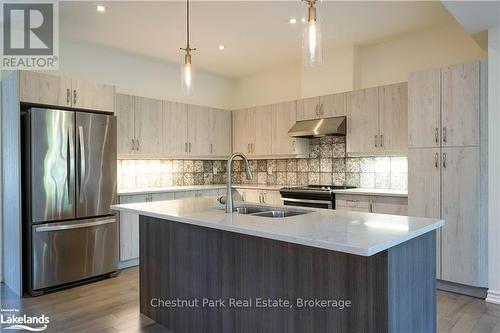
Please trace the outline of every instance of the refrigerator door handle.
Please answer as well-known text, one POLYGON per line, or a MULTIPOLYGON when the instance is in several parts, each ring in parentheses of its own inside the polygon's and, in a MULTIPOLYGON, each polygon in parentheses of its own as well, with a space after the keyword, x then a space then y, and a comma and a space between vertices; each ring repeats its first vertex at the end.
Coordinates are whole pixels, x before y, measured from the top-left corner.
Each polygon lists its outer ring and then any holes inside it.
POLYGON ((72 205, 72 197, 71 192, 72 188, 71 184, 74 177, 75 170, 74 169, 74 138, 73 134, 72 127, 68 127, 68 138, 67 145, 68 149, 67 168, 67 179, 68 199, 68 203, 72 205))
POLYGON ((79 126, 79 134, 80 156, 80 166, 79 187, 79 202, 82 203, 84 202, 84 196, 83 183, 85 176, 86 172, 85 167, 86 169, 85 151, 85 147, 83 130, 83 126, 79 126))
POLYGON ((116 223, 116 219, 114 218, 109 218, 111 219, 107 219, 90 222, 78 223, 74 223, 62 224, 54 226, 53 224, 46 224, 39 226, 35 228, 35 232, 46 232, 66 230, 73 229, 84 228, 103 225, 107 224, 116 223))

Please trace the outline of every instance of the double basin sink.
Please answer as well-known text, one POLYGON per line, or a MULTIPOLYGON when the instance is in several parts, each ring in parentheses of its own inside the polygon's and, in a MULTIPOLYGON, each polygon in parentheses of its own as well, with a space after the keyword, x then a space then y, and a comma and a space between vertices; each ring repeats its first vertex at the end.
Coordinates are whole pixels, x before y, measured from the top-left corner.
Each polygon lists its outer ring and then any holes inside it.
POLYGON ((261 206, 246 206, 240 205, 235 207, 234 207, 233 211, 244 215, 248 215, 260 217, 275 218, 283 218, 307 214, 313 212, 308 210, 286 209, 269 207, 261 206))

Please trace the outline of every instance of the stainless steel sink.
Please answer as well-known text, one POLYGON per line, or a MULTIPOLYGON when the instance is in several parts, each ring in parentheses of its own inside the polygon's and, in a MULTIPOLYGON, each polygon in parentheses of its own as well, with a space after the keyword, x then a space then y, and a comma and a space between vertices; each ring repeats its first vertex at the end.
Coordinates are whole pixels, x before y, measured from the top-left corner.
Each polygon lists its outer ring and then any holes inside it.
POLYGON ((264 217, 273 218, 282 218, 294 216, 303 215, 309 213, 310 213, 310 211, 298 210, 270 210, 272 211, 267 211, 251 214, 254 216, 264 217))
MULTIPOLYGON (((259 217, 276 218, 283 218, 307 214, 313 212, 307 210, 285 209, 281 209, 270 207, 243 205, 245 206, 237 206, 233 208, 233 211, 241 214, 255 216, 259 217)), ((218 207, 218 209, 224 209, 224 207, 218 207)))

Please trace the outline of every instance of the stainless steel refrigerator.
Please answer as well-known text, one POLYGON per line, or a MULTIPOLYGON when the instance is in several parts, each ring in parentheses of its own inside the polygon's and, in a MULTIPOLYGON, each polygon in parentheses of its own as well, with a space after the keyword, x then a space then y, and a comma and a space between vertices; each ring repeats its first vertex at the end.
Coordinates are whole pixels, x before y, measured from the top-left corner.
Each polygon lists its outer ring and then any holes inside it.
POLYGON ((96 113, 40 108, 30 108, 22 115, 23 127, 22 137, 23 147, 23 219, 25 251, 25 287, 30 294, 37 295, 53 288, 114 273, 117 269, 118 248, 117 241, 117 219, 110 209, 110 205, 115 204, 117 200, 116 167, 117 163, 116 136, 116 120, 114 116, 96 113))

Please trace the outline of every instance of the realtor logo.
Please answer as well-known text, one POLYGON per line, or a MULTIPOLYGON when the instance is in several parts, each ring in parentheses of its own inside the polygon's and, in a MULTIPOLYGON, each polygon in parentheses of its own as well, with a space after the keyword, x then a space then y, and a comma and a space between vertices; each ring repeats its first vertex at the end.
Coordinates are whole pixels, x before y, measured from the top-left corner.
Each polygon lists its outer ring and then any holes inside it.
POLYGON ((2 3, 2 54, 1 69, 58 69, 58 6, 57 2, 39 2, 33 3, 16 1, 15 3, 2 3))

